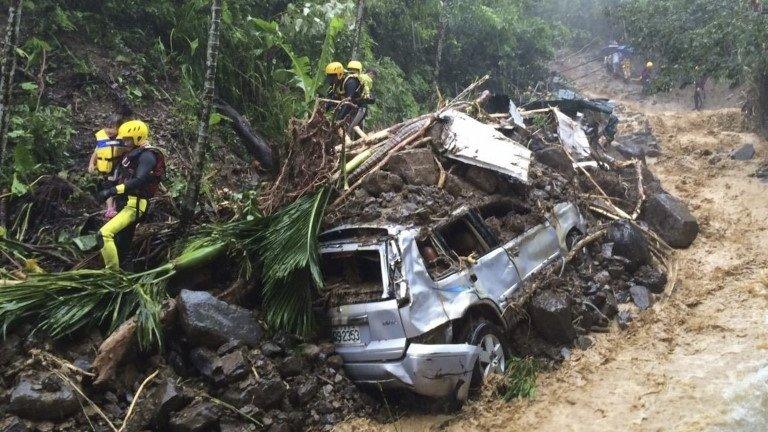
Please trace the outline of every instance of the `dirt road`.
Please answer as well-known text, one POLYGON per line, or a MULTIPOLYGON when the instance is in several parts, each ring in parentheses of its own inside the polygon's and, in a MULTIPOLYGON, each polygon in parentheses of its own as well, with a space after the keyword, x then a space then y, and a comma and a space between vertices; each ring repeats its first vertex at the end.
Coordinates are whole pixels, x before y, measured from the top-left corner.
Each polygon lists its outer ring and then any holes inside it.
MULTIPOLYGON (((356 421, 338 427, 343 431, 389 430, 408 431, 663 431, 768 431, 768 218, 768 185, 748 176, 768 154, 767 143, 743 128, 738 108, 721 108, 695 113, 688 108, 688 99, 675 100, 675 96, 642 100, 631 87, 596 79, 581 85, 586 92, 619 100, 629 130, 646 118, 662 146, 663 155, 648 162, 670 192, 686 200, 701 223, 701 234, 691 248, 679 252, 679 271, 676 289, 646 312, 626 331, 594 336, 597 343, 587 351, 578 351, 557 371, 540 376, 536 398, 508 404, 496 401, 479 401, 469 404, 458 416, 411 416, 385 426, 368 421, 356 421), (748 141, 758 149, 755 161, 731 161, 726 152, 748 141)), ((735 103, 722 94, 709 96, 722 107, 735 103)))

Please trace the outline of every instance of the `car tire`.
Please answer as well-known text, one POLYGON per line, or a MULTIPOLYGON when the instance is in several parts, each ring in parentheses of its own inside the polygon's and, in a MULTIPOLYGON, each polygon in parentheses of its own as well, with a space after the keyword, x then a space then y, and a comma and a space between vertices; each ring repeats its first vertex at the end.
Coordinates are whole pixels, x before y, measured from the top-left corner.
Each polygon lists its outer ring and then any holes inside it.
POLYGON ((470 390, 476 390, 483 386, 486 377, 491 374, 496 373, 505 374, 508 366, 507 360, 510 356, 509 344, 502 329, 498 326, 488 321, 483 320, 474 323, 469 331, 469 337, 466 343, 481 347, 481 352, 475 365, 470 386, 470 390))

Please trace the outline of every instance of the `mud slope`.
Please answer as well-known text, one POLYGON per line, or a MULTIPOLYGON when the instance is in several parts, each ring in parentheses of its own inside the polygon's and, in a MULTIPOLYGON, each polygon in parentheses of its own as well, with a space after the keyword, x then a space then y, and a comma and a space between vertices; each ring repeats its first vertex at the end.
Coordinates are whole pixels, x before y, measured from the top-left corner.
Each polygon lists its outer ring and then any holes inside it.
POLYGON ((662 144, 663 156, 648 162, 670 191, 688 201, 701 224, 702 233, 690 249, 679 252, 678 280, 674 291, 635 321, 628 331, 596 336, 596 345, 586 351, 579 351, 557 371, 541 376, 536 399, 508 404, 497 402, 473 402, 456 416, 423 416, 404 418, 394 424, 382 425, 362 420, 338 427, 344 431, 386 430, 409 431, 532 431, 768 431, 768 235, 768 185, 748 176, 767 155, 768 147, 762 139, 743 130, 738 109, 726 108, 695 113, 673 100, 639 99, 631 87, 603 88, 593 85, 586 91, 620 99, 630 130, 634 121, 648 121, 662 144), (758 149, 755 161, 741 162, 728 160, 727 151, 748 141, 758 149))

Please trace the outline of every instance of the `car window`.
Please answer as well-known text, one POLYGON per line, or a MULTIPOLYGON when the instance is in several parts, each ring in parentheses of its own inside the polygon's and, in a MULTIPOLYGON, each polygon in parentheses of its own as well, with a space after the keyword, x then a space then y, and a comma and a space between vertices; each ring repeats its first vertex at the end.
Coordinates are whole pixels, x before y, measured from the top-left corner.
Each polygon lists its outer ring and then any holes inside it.
POLYGON ((506 200, 502 199, 485 205, 480 207, 478 211, 482 219, 489 228, 492 233, 503 245, 522 234, 529 229, 544 222, 545 218, 537 212, 532 212, 531 209, 512 200, 506 200))
POLYGON ((442 238, 448 250, 456 255, 457 258, 463 258, 468 257, 474 254, 477 258, 489 252, 490 248, 482 238, 474 227, 465 216, 447 224, 438 229, 438 233, 442 238))
POLYGON ((438 247, 434 238, 430 236, 417 241, 417 244, 424 263, 431 278, 436 281, 454 272, 458 269, 457 263, 447 256, 442 249, 438 247))

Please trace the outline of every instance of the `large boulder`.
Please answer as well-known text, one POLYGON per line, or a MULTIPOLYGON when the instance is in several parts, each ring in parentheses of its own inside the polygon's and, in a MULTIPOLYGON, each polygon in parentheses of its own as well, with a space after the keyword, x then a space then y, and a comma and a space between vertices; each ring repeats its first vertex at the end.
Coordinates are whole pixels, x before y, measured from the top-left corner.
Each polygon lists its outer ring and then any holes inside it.
POLYGON ((641 266, 651 262, 651 255, 645 235, 639 228, 627 221, 623 220, 619 220, 612 223, 609 228, 606 236, 606 240, 612 243, 612 254, 620 256, 626 259, 624 264, 627 271, 633 272, 641 266))
POLYGON ((754 145, 750 144, 746 144, 730 152, 730 158, 736 160, 750 160, 754 158, 756 151, 754 145))
POLYGON ((229 341, 239 341, 251 347, 257 347, 262 335, 262 330, 253 314, 246 309, 226 303, 217 299, 208 292, 181 290, 179 306, 181 326, 192 343, 214 349, 229 341))
POLYGON ((530 305, 530 312, 532 323, 537 332, 546 340, 553 343, 559 343, 570 344, 576 336, 576 332, 572 322, 571 299, 565 292, 548 290, 544 291, 539 291, 533 298, 530 305))
POLYGON ((666 242, 671 246, 677 248, 686 248, 692 244, 699 232, 699 225, 697 220, 690 212, 687 207, 682 201, 671 195, 666 193, 660 193, 652 196, 647 199, 644 204, 641 219, 648 223, 651 228, 666 242))
POLYGON ((401 177, 407 184, 414 185, 433 185, 437 184, 439 177, 439 170, 433 152, 429 149, 419 149, 415 150, 404 151, 394 154, 383 169, 401 177))
POLYGON ((392 192, 400 192, 403 188, 403 181, 401 177, 395 174, 385 171, 380 170, 373 173, 366 178, 362 184, 363 189, 370 194, 377 197, 383 193, 392 192))
POLYGON ((53 375, 49 375, 38 381, 26 378, 22 378, 11 394, 8 411, 30 420, 61 420, 77 412, 80 408, 80 404, 71 387, 53 375))

